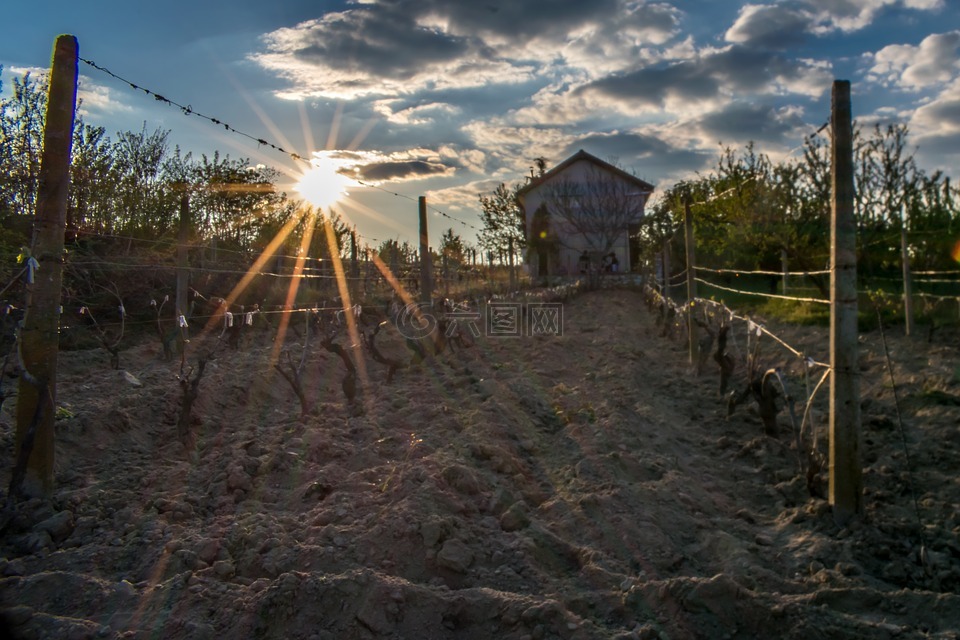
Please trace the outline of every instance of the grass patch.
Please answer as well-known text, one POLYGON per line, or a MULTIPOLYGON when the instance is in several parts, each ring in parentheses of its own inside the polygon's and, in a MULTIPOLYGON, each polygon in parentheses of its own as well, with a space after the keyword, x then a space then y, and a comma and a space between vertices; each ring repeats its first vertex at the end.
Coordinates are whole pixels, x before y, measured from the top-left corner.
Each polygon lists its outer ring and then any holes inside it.
POLYGON ((785 323, 808 326, 828 326, 830 319, 830 305, 818 303, 801 302, 779 299, 770 299, 757 307, 758 313, 785 323))

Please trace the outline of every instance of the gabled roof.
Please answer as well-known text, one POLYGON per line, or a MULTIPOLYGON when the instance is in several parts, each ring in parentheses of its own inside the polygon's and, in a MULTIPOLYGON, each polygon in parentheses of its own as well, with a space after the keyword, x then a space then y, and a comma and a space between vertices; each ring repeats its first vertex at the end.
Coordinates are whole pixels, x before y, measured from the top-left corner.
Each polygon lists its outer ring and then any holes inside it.
POLYGON ((581 161, 587 161, 636 185, 643 191, 654 191, 654 186, 611 164, 604 161, 581 149, 575 154, 540 176, 533 179, 518 191, 518 197, 522 198, 526 193, 561 173, 574 163, 581 161))

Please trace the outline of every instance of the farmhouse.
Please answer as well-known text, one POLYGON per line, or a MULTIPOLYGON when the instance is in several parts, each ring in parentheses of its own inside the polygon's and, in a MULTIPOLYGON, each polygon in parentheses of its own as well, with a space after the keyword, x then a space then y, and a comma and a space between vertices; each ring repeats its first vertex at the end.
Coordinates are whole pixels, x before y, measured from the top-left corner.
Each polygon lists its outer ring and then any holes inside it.
POLYGON ((635 236, 644 214, 645 205, 654 187, 629 173, 581 150, 541 176, 534 178, 517 193, 525 217, 528 246, 526 264, 532 276, 573 275, 592 270, 629 271, 633 259, 630 237, 635 236))

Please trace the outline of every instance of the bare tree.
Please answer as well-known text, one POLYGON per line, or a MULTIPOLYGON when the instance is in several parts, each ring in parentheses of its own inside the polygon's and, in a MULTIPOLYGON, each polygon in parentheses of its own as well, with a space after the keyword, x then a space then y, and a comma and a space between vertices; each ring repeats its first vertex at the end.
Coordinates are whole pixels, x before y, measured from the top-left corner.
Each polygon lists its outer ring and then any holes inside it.
POLYGON ((590 167, 581 181, 568 178, 555 178, 544 186, 544 202, 548 208, 555 230, 563 229, 567 233, 557 233, 558 239, 563 244, 564 238, 579 237, 583 239, 588 249, 603 254, 609 252, 616 242, 625 237, 630 225, 636 224, 641 220, 648 194, 629 182, 598 167, 590 167))

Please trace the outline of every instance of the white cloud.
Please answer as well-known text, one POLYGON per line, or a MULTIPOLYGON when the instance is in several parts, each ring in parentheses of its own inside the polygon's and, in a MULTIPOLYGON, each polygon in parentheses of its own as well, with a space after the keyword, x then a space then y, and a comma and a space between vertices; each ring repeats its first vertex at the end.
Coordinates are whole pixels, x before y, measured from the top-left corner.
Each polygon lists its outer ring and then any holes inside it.
POLYGON ((435 102, 406 107, 402 107, 403 103, 398 100, 385 99, 374 102, 374 110, 383 115, 390 123, 405 125, 425 125, 433 123, 439 115, 451 116, 459 114, 461 109, 451 104, 435 102), (403 108, 396 109, 397 105, 403 108))
POLYGON ((913 114, 910 124, 913 133, 920 136, 933 136, 945 133, 960 133, 960 77, 949 85, 934 99, 916 109, 913 114))
MULTIPOLYGON (((118 92, 108 87, 97 83, 84 74, 78 74, 77 98, 79 106, 77 111, 81 116, 86 117, 95 114, 102 116, 133 112, 134 108, 116 96, 118 92)), ((3 71, 22 80, 28 73, 33 80, 46 84, 50 73, 49 68, 16 66, 10 66, 3 71)), ((3 94, 10 94, 12 87, 5 84, 3 94)))
POLYGON ((784 4, 770 5, 755 5, 747 4, 742 7, 736 21, 724 35, 727 42, 779 49, 785 49, 803 42, 812 30, 814 17, 810 11, 801 6, 784 4))
POLYGON ((960 72, 960 30, 927 36, 917 47, 907 44, 888 45, 872 55, 873 65, 869 71, 869 77, 889 85, 918 90, 948 82, 957 77, 960 72))
POLYGON ((945 171, 948 176, 955 177, 956 168, 960 165, 960 77, 945 88, 943 92, 934 99, 920 107, 914 112, 909 124, 911 132, 911 140, 917 144, 917 157, 922 166, 945 171))
POLYGON ((849 32, 860 30, 872 23, 878 13, 885 8, 901 5, 909 9, 924 11, 934 11, 942 9, 944 5, 943 0, 806 0, 816 13, 817 21, 825 31, 838 30, 849 32))

